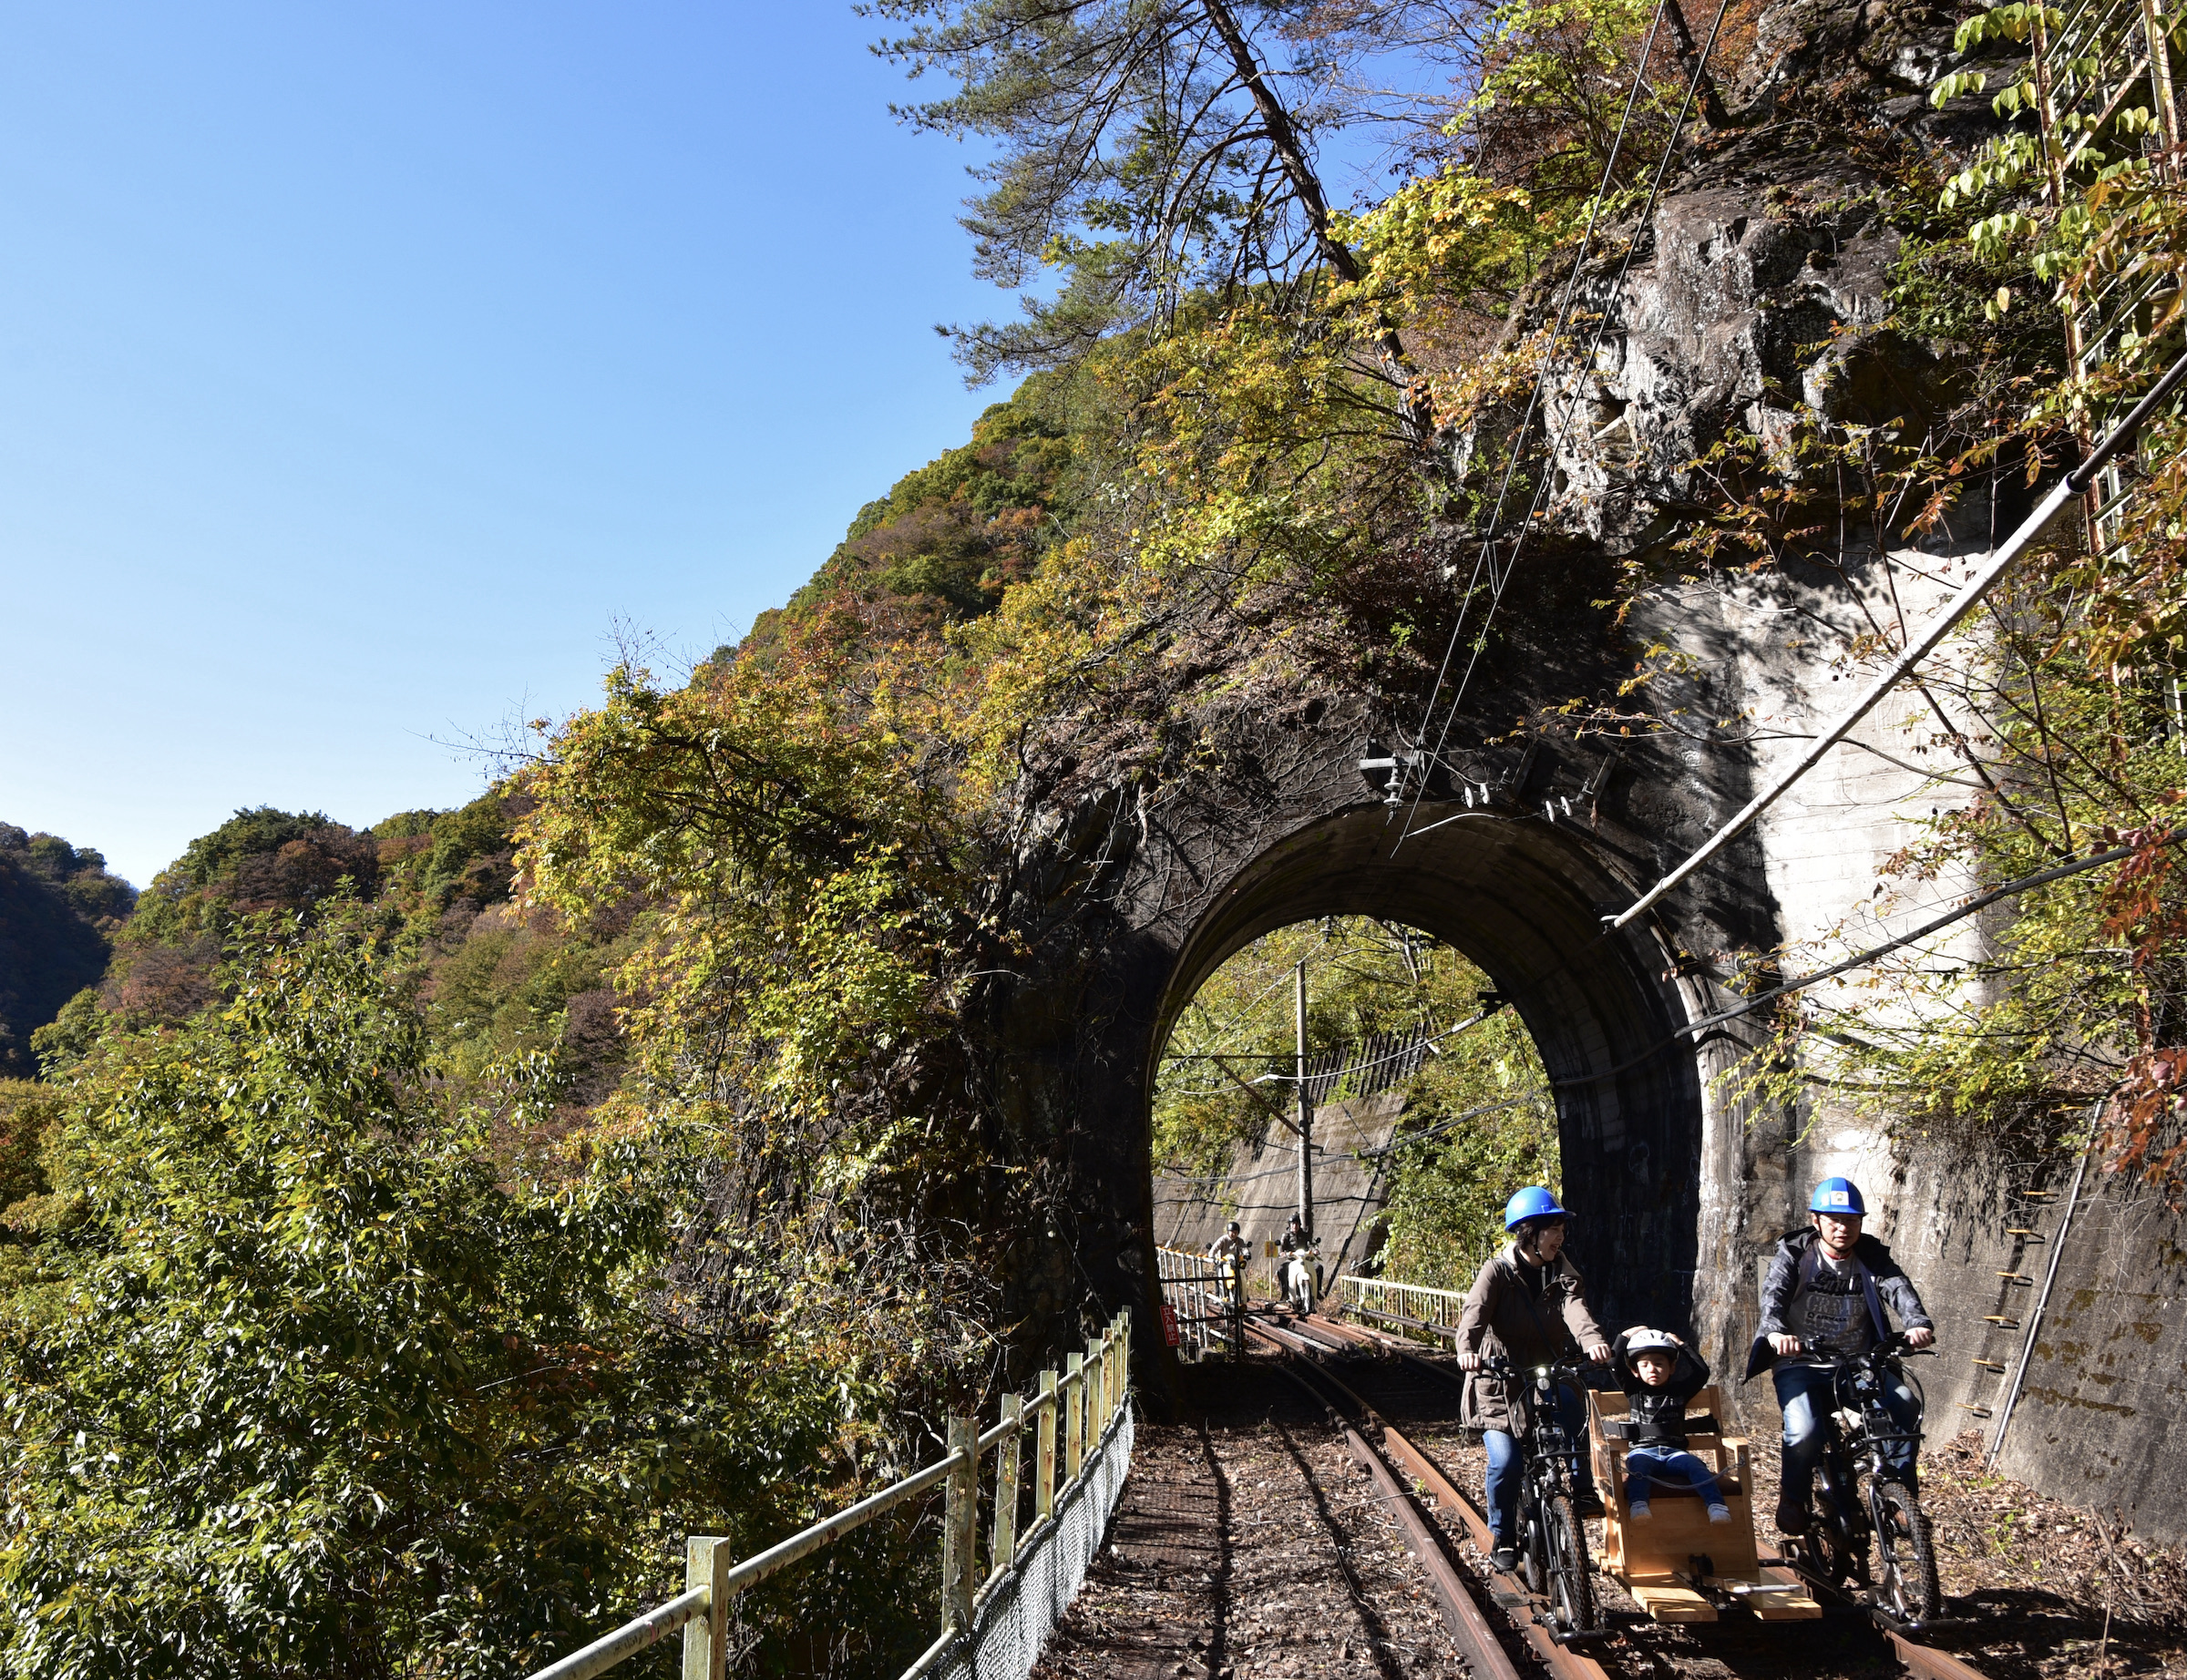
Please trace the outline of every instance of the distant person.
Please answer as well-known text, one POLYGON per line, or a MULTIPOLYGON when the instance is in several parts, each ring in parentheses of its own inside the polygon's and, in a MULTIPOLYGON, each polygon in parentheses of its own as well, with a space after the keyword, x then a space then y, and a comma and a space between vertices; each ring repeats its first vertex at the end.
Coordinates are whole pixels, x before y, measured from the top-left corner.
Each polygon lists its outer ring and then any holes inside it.
POLYGON ((1279 1241, 1281 1277, 1279 1281, 1280 1291, 1302 1315, 1311 1312, 1318 1291, 1318 1279, 1314 1276, 1313 1264, 1317 1244, 1299 1214, 1292 1214, 1279 1241))
MULTIPOLYGON (((1813 1477, 1824 1446, 1822 1415, 1829 1410, 1835 1360, 1864 1355, 1890 1336, 1885 1304, 1905 1327, 1906 1345, 1918 1349, 1935 1342, 1934 1327, 1914 1286, 1883 1243, 1863 1234, 1864 1202, 1857 1186, 1843 1177, 1823 1179, 1810 1199, 1810 1225, 1781 1237, 1765 1280, 1761 1318, 1746 1376, 1770 1368, 1783 1419, 1782 1477, 1775 1521, 1780 1532, 1797 1535, 1808 1529, 1813 1477)), ((1887 1382, 1883 1398, 1905 1440, 1884 1445, 1885 1457, 1911 1489, 1917 1489, 1916 1440, 1921 1416, 1920 1400, 1902 1378, 1887 1382)))
POLYGON ((1251 1252, 1250 1245, 1242 1235, 1239 1221, 1229 1222, 1226 1232, 1212 1244, 1208 1251, 1209 1257, 1227 1269, 1224 1281, 1228 1298, 1227 1304, 1232 1311, 1241 1310, 1244 1303, 1245 1274, 1251 1252))
POLYGON ((1691 1487, 1702 1501, 1710 1522, 1729 1522, 1732 1517, 1711 1468, 1689 1450, 1684 1425, 1687 1404, 1709 1381, 1709 1366, 1673 1333, 1636 1326, 1621 1333, 1612 1345, 1613 1366, 1627 1398, 1627 1450, 1625 1462, 1629 1515, 1638 1521, 1651 1518, 1650 1492, 1657 1486, 1691 1487))
MULTIPOLYGON (((1586 1304, 1581 1275, 1562 1252, 1569 1214, 1545 1187, 1528 1186, 1512 1195, 1505 1210, 1505 1228, 1514 1240, 1484 1265, 1465 1300, 1456 1333, 1459 1363, 1470 1375, 1462 1414, 1463 1423, 1482 1430, 1488 1456, 1486 1493, 1498 1566, 1508 1570, 1516 1562, 1517 1502, 1525 1470, 1514 1434, 1522 1414, 1506 1378, 1483 1369, 1490 1358, 1502 1357, 1522 1367, 1537 1367, 1565 1360, 1576 1342, 1589 1362, 1608 1363, 1611 1348, 1586 1304)), ((1582 1517, 1603 1514, 1586 1451, 1581 1450, 1573 1460, 1576 1511, 1582 1517)), ((1586 1421, 1580 1397, 1567 1384, 1556 1388, 1560 1419, 1575 1442, 1585 1439, 1586 1421)))

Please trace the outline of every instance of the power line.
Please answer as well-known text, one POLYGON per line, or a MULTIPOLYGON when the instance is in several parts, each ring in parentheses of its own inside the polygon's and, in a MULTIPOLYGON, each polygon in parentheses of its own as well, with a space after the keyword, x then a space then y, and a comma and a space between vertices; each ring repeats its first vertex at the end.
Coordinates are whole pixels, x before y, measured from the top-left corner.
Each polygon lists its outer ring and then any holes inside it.
MULTIPOLYGON (((1607 327, 1611 313, 1640 244, 1639 234, 1647 226, 1682 138, 1684 128, 1728 11, 1729 0, 1720 0, 1707 42, 1698 57, 1639 218, 1618 270, 1610 287, 1586 353, 1579 363, 1583 383, 1607 327)), ((1491 600, 1433 749, 1426 755, 1429 761, 1440 761, 1472 676, 1486 641, 1488 632, 1537 515, 1541 511, 1553 479, 1556 456, 1578 404, 1570 405, 1544 459, 1544 469, 1526 516, 1514 538, 1511 555, 1498 577, 1492 558, 1488 561, 1491 579, 1491 600)), ((1556 353, 1557 337, 1563 326, 1561 314, 1558 328, 1545 347, 1543 361, 1536 375, 1535 394, 1538 397, 1556 353)), ((1406 825, 1392 851, 1408 836, 1427 784, 1424 773, 1407 814, 1406 825)), ((1576 288, 1578 278, 1586 261, 1586 248, 1583 242, 1567 285, 1567 303, 1576 288)), ((1506 487, 1515 468, 1524 432, 1524 423, 1504 473, 1506 487)), ((1492 519, 1490 537, 1484 540, 1483 554, 1485 558, 1494 538, 1495 520, 1492 519)), ((1647 64, 1645 54, 1636 70, 1635 94, 1647 64)), ((1431 696, 1431 711, 1440 690, 1440 679, 1431 696)), ((1422 745, 1425 740, 1424 722, 1432 721, 1432 716, 1423 719, 1422 745)), ((1531 399, 1527 415, 1531 417, 1534 405, 1531 399)), ((1503 499, 1500 492, 1498 505, 1499 518, 1503 499)), ((1463 609, 1459 624, 1462 628, 1465 615, 1463 609)), ((1476 562, 1475 578, 1479 576, 1480 561, 1476 562)), ((1660 21, 1662 9, 1659 5, 1657 20, 1660 21)))
POLYGON ((1748 826, 1805 774, 1934 650, 1980 601, 2069 503, 2085 494, 2104 465, 2126 445, 2160 404, 2187 377, 2187 355, 2175 362, 2128 416, 2059 482, 1921 633, 1831 725, 1818 733, 1799 758, 1625 911, 1605 920, 1612 929, 1621 928, 1645 911, 1748 826))
POLYGON ((1628 96, 1605 168, 1566 287, 1513 445, 1488 528, 1476 554, 1474 570, 1460 600, 1459 615, 1432 688, 1415 739, 1424 742, 1443 684, 1462 636, 1484 564, 1490 564, 1492 586, 1494 580, 1493 563, 1489 561, 1525 438, 1539 402, 1555 346, 1567 321, 1585 260, 1602 208, 1613 181, 1615 169, 1646 75, 1648 64, 1666 11, 1667 0, 1659 0, 1637 63, 1628 96))
POLYGON ((1915 928, 1830 967, 1745 999, 1735 1007, 1708 1015, 1677 1029, 1638 1055, 1603 1071, 1549 1082, 1554 1088, 1567 1089, 1595 1084, 1641 1065, 1669 1046, 1707 1030, 1741 1019, 1767 1004, 1869 964, 2001 901, 2042 886, 2130 857, 2138 852, 2174 845, 2187 838, 2187 825, 2165 830, 2140 845, 2122 846, 2021 877, 1980 895, 1915 928))

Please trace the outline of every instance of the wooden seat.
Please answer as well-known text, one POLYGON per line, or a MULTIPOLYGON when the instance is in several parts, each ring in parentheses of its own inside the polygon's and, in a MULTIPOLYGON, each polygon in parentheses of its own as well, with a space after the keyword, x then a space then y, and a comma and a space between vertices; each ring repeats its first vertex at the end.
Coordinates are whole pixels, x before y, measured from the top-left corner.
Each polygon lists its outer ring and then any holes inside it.
MULTIPOLYGON (((1595 1474, 1607 1508, 1602 1563, 1654 1619, 1666 1622, 1712 1622, 1720 1619, 1716 1593, 1734 1595, 1764 1620, 1820 1618, 1822 1609, 1791 1572, 1761 1563, 1755 1540, 1749 1440, 1742 1437, 1709 1433, 1691 1434, 1686 1450, 1710 1465, 1732 1521, 1712 1524, 1693 1489, 1652 1483, 1648 1491, 1649 1517, 1637 1521, 1632 1518, 1625 1460, 1631 1445, 1610 1438, 1604 1426, 1629 1417, 1624 1394, 1588 1391, 1589 1433, 1595 1474), (1696 1558, 1708 1559, 1707 1575, 1697 1573, 1696 1558)), ((1722 1417, 1720 1393, 1712 1387, 1701 1389, 1688 1404, 1687 1414, 1722 1417)))

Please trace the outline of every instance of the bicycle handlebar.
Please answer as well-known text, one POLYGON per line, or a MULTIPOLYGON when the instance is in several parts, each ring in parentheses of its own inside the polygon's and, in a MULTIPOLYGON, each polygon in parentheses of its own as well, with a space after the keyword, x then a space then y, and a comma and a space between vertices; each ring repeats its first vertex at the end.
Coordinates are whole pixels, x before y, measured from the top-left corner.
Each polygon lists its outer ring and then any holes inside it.
POLYGON ((1859 1355, 1839 1355, 1812 1346, 1803 1338, 1794 1337, 1797 1347, 1795 1354, 1788 1357, 1805 1357, 1828 1361, 1834 1365, 1843 1366, 1885 1357, 1932 1357, 1936 1351, 1934 1347, 1914 1348, 1906 1342, 1905 1331, 1893 1333, 1866 1352, 1859 1355))
POLYGON ((1576 1378, 1587 1370, 1608 1368, 1599 1362, 1583 1361, 1576 1363, 1559 1361, 1539 1366, 1522 1367, 1507 1358, 1484 1357, 1481 1369, 1484 1374, 1542 1378, 1576 1378))

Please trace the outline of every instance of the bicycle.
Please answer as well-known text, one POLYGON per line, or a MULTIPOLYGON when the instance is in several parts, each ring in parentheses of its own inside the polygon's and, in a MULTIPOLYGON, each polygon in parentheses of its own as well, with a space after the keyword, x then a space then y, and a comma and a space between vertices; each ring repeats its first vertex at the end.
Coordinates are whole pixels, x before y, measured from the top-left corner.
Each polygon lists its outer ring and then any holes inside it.
POLYGON ((1568 1382, 1577 1388, 1583 1367, 1565 1363, 1523 1369, 1505 1359, 1484 1360, 1482 1369, 1510 1381, 1522 1429, 1514 1433, 1525 1455, 1517 1516, 1523 1575, 1529 1591, 1549 1598, 1561 1640, 1604 1632, 1605 1626, 1594 1592, 1585 1529, 1575 1509, 1573 1465, 1585 1442, 1575 1442, 1563 1422, 1556 1398, 1558 1385, 1568 1382))
POLYGON ((1916 1626, 1935 1621, 1944 1607, 1929 1520, 1915 1491, 1886 1457, 1886 1448, 1911 1446, 1918 1455, 1924 1399, 1918 1384, 1903 1368, 1904 1357, 1926 1352, 1908 1347, 1902 1334, 1894 1334, 1864 1355, 1823 1362, 1833 1373, 1831 1409, 1818 1420, 1823 1430, 1819 1496, 1808 1534, 1784 1541, 1789 1558, 1838 1589, 1857 1579, 1870 1589, 1873 1604, 1901 1624, 1916 1626), (1915 1421, 1910 1433, 1902 1429, 1884 1402, 1892 1378, 1902 1380, 1915 1398, 1915 1421))

